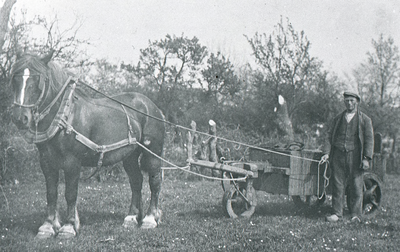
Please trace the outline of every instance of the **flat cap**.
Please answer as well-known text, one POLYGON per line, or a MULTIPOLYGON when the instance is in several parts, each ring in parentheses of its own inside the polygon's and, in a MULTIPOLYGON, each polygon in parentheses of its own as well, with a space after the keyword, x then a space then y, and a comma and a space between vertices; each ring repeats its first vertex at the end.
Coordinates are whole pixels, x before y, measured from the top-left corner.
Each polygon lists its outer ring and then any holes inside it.
POLYGON ((362 98, 358 95, 359 94, 351 91, 346 91, 343 93, 344 97, 348 97, 349 96, 357 98, 358 101, 362 100, 360 99, 362 98))

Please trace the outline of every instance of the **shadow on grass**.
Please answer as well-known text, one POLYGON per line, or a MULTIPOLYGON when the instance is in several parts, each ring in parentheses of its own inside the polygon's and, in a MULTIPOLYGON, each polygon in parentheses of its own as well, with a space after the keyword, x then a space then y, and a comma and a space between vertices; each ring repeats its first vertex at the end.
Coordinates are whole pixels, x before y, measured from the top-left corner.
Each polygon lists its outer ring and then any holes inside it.
MULTIPOLYGON (((304 217, 308 219, 317 219, 324 218, 326 214, 330 212, 331 207, 325 204, 318 206, 319 205, 305 206, 301 207, 297 206, 292 202, 281 202, 277 203, 268 203, 257 205, 253 216, 268 216, 272 217, 283 216, 298 216, 304 217)), ((178 216, 185 217, 189 217, 213 219, 227 218, 222 208, 222 205, 215 205, 209 209, 195 209, 191 211, 185 212, 181 212, 177 213, 178 216)))
MULTIPOLYGON (((35 236, 40 226, 42 225, 46 218, 45 212, 38 212, 27 215, 21 216, 14 217, 16 218, 2 217, 0 220, 0 230, 26 230, 35 236)), ((86 211, 82 210, 84 211, 79 211, 81 225, 88 226, 99 225, 97 224, 107 222, 114 223, 121 223, 122 225, 125 215, 121 213, 94 212, 90 211, 86 211)), ((66 218, 65 213, 60 213, 61 224, 65 223, 66 218)))
POLYGON ((217 219, 223 218, 225 217, 220 206, 216 206, 211 209, 195 209, 191 211, 185 212, 179 212, 177 215, 181 217, 198 218, 217 219))
POLYGON ((89 211, 84 211, 86 210, 79 211, 79 214, 81 225, 89 226, 96 225, 102 222, 106 222, 119 223, 122 225, 123 221, 126 216, 125 214, 121 213, 117 213, 105 212, 107 211, 102 212, 101 209, 97 212, 89 211))
POLYGON ((293 202, 289 201, 284 203, 268 203, 257 206, 254 215, 257 216, 273 216, 271 217, 280 216, 299 216, 304 217, 308 219, 316 219, 323 218, 330 211, 330 207, 326 204, 320 205, 313 205, 309 206, 305 205, 300 207, 296 205, 293 202))

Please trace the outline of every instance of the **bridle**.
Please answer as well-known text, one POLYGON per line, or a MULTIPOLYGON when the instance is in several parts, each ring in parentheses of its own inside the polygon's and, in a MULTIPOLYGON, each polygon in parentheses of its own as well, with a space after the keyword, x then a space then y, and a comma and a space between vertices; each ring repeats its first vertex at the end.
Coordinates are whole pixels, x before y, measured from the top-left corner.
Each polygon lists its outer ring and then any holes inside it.
MULTIPOLYGON (((40 73, 39 85, 39 89, 41 89, 41 93, 37 101, 33 104, 26 104, 28 105, 23 104, 23 101, 21 102, 22 104, 18 103, 14 100, 13 106, 17 106, 21 108, 25 108, 30 109, 35 123, 36 129, 37 131, 37 126, 39 122, 45 118, 49 113, 51 109, 55 104, 60 97, 64 92, 69 83, 71 82, 72 78, 73 77, 69 76, 65 83, 54 98, 53 99, 42 111, 38 111, 42 104, 42 101, 46 100, 50 92, 50 86, 45 84, 49 81, 47 77, 45 77, 41 74, 40 73), (48 86, 47 88, 45 87, 48 86)), ((15 75, 13 75, 11 79, 11 81, 12 81, 15 75)), ((21 76, 25 76, 23 75, 18 75, 21 76)))
MULTIPOLYGON (((44 97, 46 87, 45 89, 44 81, 45 82, 47 81, 47 77, 43 79, 43 75, 39 74, 35 74, 37 75, 12 75, 12 77, 10 80, 11 83, 15 76, 27 77, 32 76, 39 76, 39 89, 41 89, 41 93, 37 101, 33 104, 29 104, 27 105, 23 104, 23 101, 21 101, 21 104, 16 102, 15 99, 13 104, 14 106, 18 106, 22 108, 38 108, 44 97)), ((47 91, 46 96, 47 98, 48 93, 47 91)))

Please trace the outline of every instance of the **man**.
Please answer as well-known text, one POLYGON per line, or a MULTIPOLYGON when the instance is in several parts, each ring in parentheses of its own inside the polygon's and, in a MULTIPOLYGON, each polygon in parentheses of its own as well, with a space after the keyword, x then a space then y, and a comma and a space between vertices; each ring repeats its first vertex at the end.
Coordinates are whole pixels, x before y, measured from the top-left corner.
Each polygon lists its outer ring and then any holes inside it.
POLYGON ((324 150, 325 155, 321 159, 323 162, 329 159, 332 172, 331 183, 333 188, 332 197, 332 207, 333 211, 332 215, 327 216, 326 220, 330 222, 335 222, 342 218, 345 192, 348 186, 349 208, 352 222, 360 222, 360 217, 362 213, 363 189, 363 171, 369 169, 373 154, 374 138, 372 123, 371 119, 357 108, 360 101, 360 96, 355 92, 344 92, 344 101, 346 110, 335 117, 329 130, 324 150))

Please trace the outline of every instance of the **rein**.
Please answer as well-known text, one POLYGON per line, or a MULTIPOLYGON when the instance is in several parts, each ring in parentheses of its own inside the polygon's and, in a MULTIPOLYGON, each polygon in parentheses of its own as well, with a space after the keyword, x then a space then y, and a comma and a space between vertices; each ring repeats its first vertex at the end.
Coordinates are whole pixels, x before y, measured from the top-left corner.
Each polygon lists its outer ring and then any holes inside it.
POLYGON ((34 111, 32 106, 28 107, 32 109, 33 117, 35 124, 36 128, 32 130, 31 126, 27 131, 23 133, 25 140, 29 143, 39 143, 44 142, 54 137, 59 130, 63 127, 62 120, 65 116, 70 114, 73 106, 72 99, 72 95, 74 92, 76 85, 74 80, 70 86, 72 78, 68 78, 62 88, 56 96, 45 109, 41 112, 34 111), (61 96, 62 94, 63 96, 61 103, 55 116, 47 129, 39 133, 37 127, 40 121, 44 119, 49 113, 51 109, 55 105, 57 101, 61 96))
MULTIPOLYGON (((49 113, 51 109, 55 104, 66 89, 70 83, 72 79, 71 75, 64 84, 61 89, 57 94, 55 98, 47 105, 45 109, 40 112, 38 111, 45 92, 45 88, 43 88, 40 96, 38 100, 35 104, 31 105, 17 104, 19 103, 14 102, 13 106, 17 106, 21 108, 30 108, 33 115, 33 119, 35 123, 35 130, 32 130, 30 126, 27 131, 32 134, 25 133, 25 137, 28 141, 32 143, 36 143, 45 141, 49 139, 55 135, 55 132, 53 135, 54 127, 51 127, 57 116, 55 117, 49 127, 44 133, 49 136, 38 140, 37 135, 38 137, 37 127, 40 121, 42 121, 49 113), (29 135, 35 134, 34 139, 29 135), (52 133, 49 134, 50 130, 52 133)), ((64 109, 65 106, 60 105, 59 112, 64 109)), ((75 85, 70 92, 72 94, 75 88, 75 85)), ((46 96, 47 97, 50 89, 47 89, 46 96)), ((71 102, 65 102, 66 104, 71 102)))
MULTIPOLYGON (((141 145, 136 138, 132 137, 132 129, 129 117, 125 108, 126 107, 146 116, 151 118, 189 131, 193 131, 193 130, 182 126, 171 123, 162 118, 155 117, 136 109, 131 106, 105 94, 97 90, 78 79, 74 79, 70 75, 67 80, 55 97, 41 112, 34 112, 34 120, 36 125, 36 129, 34 132, 30 127, 25 136, 26 140, 31 143, 38 143, 46 141, 55 136, 60 129, 65 129, 66 134, 70 134, 72 131, 75 135, 75 139, 90 149, 100 154, 96 169, 87 179, 91 178, 99 171, 102 166, 104 153, 130 145, 141 145), (127 138, 115 143, 107 145, 98 145, 74 129, 71 123, 72 116, 71 116, 73 104, 72 97, 77 84, 81 84, 117 103, 121 105, 124 112, 125 112, 129 129, 127 138), (37 124, 41 121, 48 115, 57 101, 63 94, 64 94, 61 104, 55 117, 46 131, 40 133, 40 138, 37 137, 37 124), (69 85, 72 81, 73 85, 69 85), (31 136, 35 134, 34 138, 31 136), (66 90, 70 90, 67 93, 66 90)), ((269 152, 275 153, 286 156, 292 156, 292 155, 250 145, 219 137, 214 136, 201 132, 197 132, 199 133, 227 141, 269 152)), ((42 98, 44 94, 43 90, 38 101, 33 105, 23 105, 14 103, 14 105, 31 109, 39 107, 38 103, 42 98)), ((297 157, 300 159, 318 162, 317 160, 301 157, 297 157)), ((47 97, 49 90, 49 88, 45 96, 47 97)))
MULTIPOLYGON (((72 79, 75 84, 76 82, 70 75, 67 80, 60 90, 56 96, 46 107, 43 111, 39 113, 35 113, 34 119, 36 124, 37 124, 46 117, 49 113, 51 109, 55 104, 60 97, 64 92, 68 85, 69 85, 72 79)), ((48 91, 47 93, 50 91, 48 89, 48 91)), ((45 95, 47 96, 47 94, 45 95)))
POLYGON ((235 144, 239 146, 242 146, 271 153, 276 154, 283 156, 291 157, 312 162, 319 163, 319 160, 312 159, 281 152, 266 148, 233 140, 226 138, 209 134, 209 133, 197 131, 187 127, 179 125, 157 117, 150 115, 135 108, 110 96, 94 88, 82 81, 78 80, 78 83, 81 84, 99 94, 117 103, 145 116, 152 119, 171 125, 171 126, 185 130, 189 132, 197 133, 206 136, 210 138, 215 138, 227 142, 235 144))

